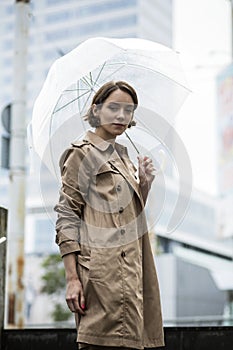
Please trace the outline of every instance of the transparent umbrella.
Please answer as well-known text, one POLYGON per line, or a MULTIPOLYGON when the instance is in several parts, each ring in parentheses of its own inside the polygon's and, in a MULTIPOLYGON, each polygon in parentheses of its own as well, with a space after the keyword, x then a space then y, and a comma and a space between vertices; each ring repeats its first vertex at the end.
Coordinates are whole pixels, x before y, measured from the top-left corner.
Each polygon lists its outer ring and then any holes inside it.
MULTIPOLYGON (((121 142, 126 144, 132 153, 132 158, 136 159, 134 153, 136 149, 143 154, 150 152, 157 154, 162 145, 172 153, 171 131, 175 116, 188 95, 189 91, 180 62, 178 53, 160 44, 150 41, 136 38, 126 39, 92 38, 84 42, 67 54, 55 61, 50 70, 40 93, 34 105, 32 120, 29 127, 30 143, 31 148, 37 153, 50 172, 59 177, 58 163, 61 155, 71 142, 82 137, 86 130, 90 128, 83 118, 90 106, 93 95, 105 82, 112 80, 125 80, 136 89, 139 99, 139 107, 136 111, 135 118, 137 125, 127 132, 128 137, 123 137, 121 142)), ((188 164, 187 154, 183 152, 182 158, 188 164)))

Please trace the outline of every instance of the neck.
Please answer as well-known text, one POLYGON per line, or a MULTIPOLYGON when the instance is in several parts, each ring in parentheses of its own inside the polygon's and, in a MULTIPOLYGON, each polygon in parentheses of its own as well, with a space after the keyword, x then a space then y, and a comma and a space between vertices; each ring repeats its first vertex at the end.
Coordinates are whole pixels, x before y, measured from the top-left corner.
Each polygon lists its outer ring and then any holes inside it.
POLYGON ((111 134, 110 134, 99 128, 96 128, 95 130, 95 134, 100 137, 104 140, 110 143, 114 146, 115 144, 116 137, 115 137, 111 134))

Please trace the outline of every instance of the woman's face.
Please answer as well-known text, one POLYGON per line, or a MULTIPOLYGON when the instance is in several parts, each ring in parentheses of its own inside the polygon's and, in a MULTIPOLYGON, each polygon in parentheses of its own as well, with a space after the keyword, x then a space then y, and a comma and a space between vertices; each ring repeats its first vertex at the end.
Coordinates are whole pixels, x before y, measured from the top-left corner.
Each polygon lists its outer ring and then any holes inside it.
POLYGON ((132 97, 127 93, 119 89, 111 93, 99 109, 98 106, 94 105, 93 111, 96 116, 100 119, 100 125, 97 129, 97 134, 106 140, 116 138, 116 136, 121 135, 127 128, 129 124, 133 117, 134 109, 134 103, 132 97))

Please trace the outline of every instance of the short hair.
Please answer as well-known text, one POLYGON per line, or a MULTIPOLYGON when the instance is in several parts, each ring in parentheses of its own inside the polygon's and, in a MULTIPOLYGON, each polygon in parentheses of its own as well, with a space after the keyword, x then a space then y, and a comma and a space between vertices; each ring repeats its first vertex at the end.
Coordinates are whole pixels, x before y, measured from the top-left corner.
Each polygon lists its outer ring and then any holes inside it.
MULTIPOLYGON (((137 94, 134 88, 126 82, 124 81, 110 81, 106 83, 101 87, 99 89, 95 94, 92 100, 91 106, 88 111, 87 113, 84 117, 84 119, 88 121, 92 128, 93 127, 98 127, 99 125, 99 121, 96 117, 93 112, 92 107, 94 104, 99 105, 103 104, 105 101, 110 95, 113 92, 120 89, 122 91, 130 95, 133 101, 134 105, 134 111, 137 107, 138 103, 138 99, 137 94)), ((131 121, 128 127, 130 127, 137 124, 135 121, 131 121)))

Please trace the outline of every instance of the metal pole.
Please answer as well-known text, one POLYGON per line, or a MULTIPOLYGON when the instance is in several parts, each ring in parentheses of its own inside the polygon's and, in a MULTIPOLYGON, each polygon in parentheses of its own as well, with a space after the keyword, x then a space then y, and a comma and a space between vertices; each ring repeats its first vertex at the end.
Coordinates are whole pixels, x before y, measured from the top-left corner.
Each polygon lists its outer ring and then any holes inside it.
POLYGON ((25 219, 25 161, 26 113, 26 96, 27 52, 29 21, 29 1, 15 1, 15 41, 14 64, 14 85, 12 109, 10 152, 10 169, 9 173, 10 187, 9 219, 8 224, 8 252, 7 297, 6 303, 8 308, 6 324, 11 327, 23 328, 24 324, 24 283, 23 279, 24 271, 24 241, 25 219))
POLYGON ((5 239, 7 232, 7 209, 0 207, 0 350, 2 347, 1 341, 2 337, 2 331, 4 327, 4 318, 5 290, 5 286, 6 266, 6 243, 5 239))

